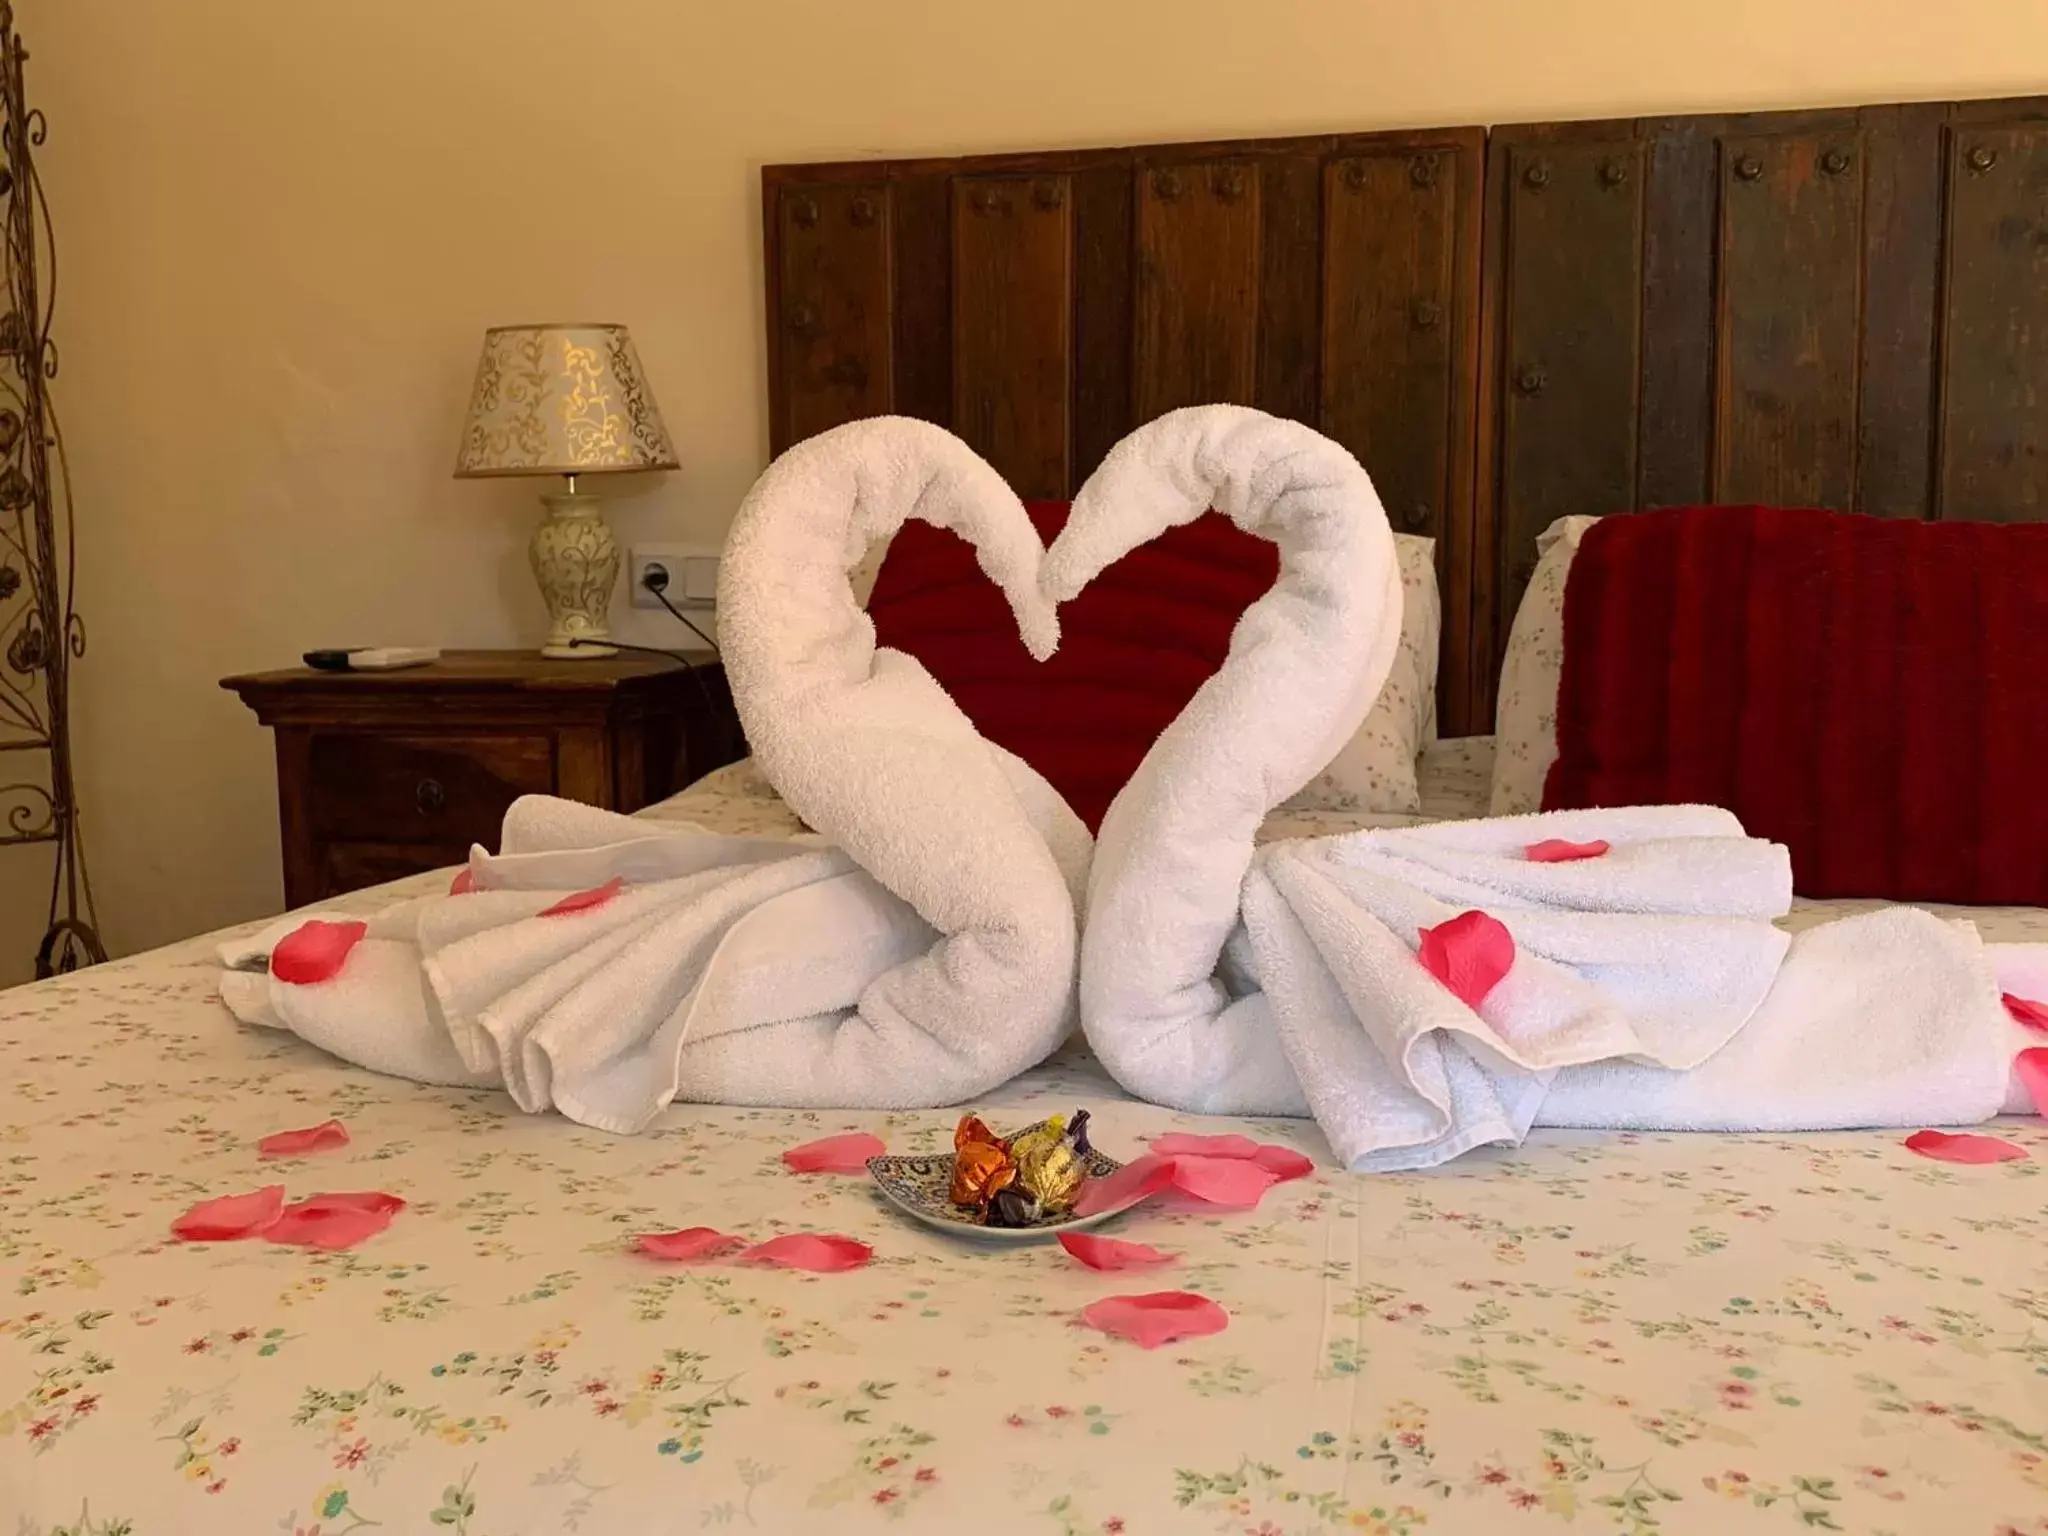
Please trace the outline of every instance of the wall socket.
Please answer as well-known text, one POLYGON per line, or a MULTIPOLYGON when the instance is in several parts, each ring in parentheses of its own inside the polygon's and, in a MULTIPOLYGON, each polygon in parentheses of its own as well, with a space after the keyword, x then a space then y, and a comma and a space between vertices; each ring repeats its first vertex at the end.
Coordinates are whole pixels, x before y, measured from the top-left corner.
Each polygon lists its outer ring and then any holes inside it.
POLYGON ((687 611, 715 608, 721 551, 715 546, 683 544, 641 544, 628 549, 627 576, 632 607, 659 610, 662 602, 644 586, 644 576, 650 568, 660 567, 668 573, 669 583, 663 594, 678 608, 687 611))

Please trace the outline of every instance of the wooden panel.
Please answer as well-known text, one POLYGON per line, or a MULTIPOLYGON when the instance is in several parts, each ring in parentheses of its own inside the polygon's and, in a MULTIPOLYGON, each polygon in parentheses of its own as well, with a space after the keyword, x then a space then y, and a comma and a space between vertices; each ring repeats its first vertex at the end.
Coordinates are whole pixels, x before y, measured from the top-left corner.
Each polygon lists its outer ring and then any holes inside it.
POLYGON ((1642 370, 1635 507, 1694 505, 1709 499, 1714 383, 1715 241, 1719 195, 1717 146, 1711 121, 1672 118, 1647 125, 1643 227, 1642 370))
POLYGON ((1452 335, 1456 226, 1455 173, 1440 153, 1388 150, 1333 159, 1327 166, 1323 254, 1324 288, 1320 427, 1365 464, 1397 531, 1440 535, 1451 470, 1451 418, 1454 382, 1452 335))
POLYGON ((1272 156, 1259 162, 1261 224, 1257 372, 1252 403, 1268 413, 1312 424, 1319 414, 1319 374, 1322 362, 1322 272, 1324 203, 1321 143, 1311 142, 1302 153, 1272 156))
POLYGON ((562 793, 600 806, 609 800, 609 778, 595 791, 557 786, 553 743, 548 736, 406 737, 320 732, 311 737, 308 756, 306 815, 314 837, 382 841, 461 842, 490 840, 513 801, 523 794, 562 793))
POLYGON ((1137 275, 1135 302, 1133 384, 1135 417, 1142 422, 1181 406, 1212 403, 1252 403, 1255 393, 1260 262, 1260 186, 1256 166, 1240 159, 1141 167, 1137 187, 1137 275))
POLYGON ((774 232, 773 353, 776 365, 771 383, 771 437, 775 450, 847 421, 892 410, 891 269, 887 187, 881 183, 823 182, 777 186, 771 228, 774 232))
POLYGON ((1500 646, 1535 563, 1534 539, 1555 519, 1572 514, 1600 515, 1629 509, 1635 500, 1642 256, 1640 227, 1643 178, 1639 145, 1632 139, 1512 144, 1501 167, 1506 214, 1500 396, 1500 505, 1497 538, 1496 632, 1500 646))
POLYGON ((1131 381, 1132 353, 1132 296, 1134 287, 1133 172, 1127 160, 1088 167, 1071 176, 1075 227, 1075 370, 1072 432, 1073 452, 1067 495, 1076 491, 1113 445, 1135 426, 1131 381))
POLYGON ((1072 278, 1071 190, 1066 176, 961 177, 953 183, 953 428, 1025 497, 1058 498, 1067 494, 1070 438, 1072 278))
POLYGON ((1940 517, 2011 521, 2048 519, 2048 123, 2002 125, 1960 124, 1952 130, 1949 159, 1948 247, 1942 357, 1938 508, 1940 517))
POLYGON ((893 281, 892 350, 894 382, 893 411, 950 427, 953 419, 952 176, 929 172, 895 181, 890 185, 891 263, 893 281))
POLYGON ((1942 247, 1944 105, 1918 104, 1861 112, 1866 150, 1864 226, 1864 304, 1858 435, 1857 510, 1882 517, 1926 517, 1931 494, 1935 408, 1935 343, 1942 247))
POLYGON ((1864 145, 1854 130, 1793 136, 1724 138, 1722 145, 1722 203, 1717 341, 1715 501, 1849 509, 1855 498, 1860 346, 1864 145))

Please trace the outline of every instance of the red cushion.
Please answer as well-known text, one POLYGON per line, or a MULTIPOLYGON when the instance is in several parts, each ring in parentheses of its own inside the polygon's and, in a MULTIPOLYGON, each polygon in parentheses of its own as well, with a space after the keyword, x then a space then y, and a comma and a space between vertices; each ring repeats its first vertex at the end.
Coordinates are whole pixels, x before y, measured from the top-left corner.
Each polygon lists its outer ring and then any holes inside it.
POLYGON ((1557 757, 1546 784, 1546 808, 1693 802, 1729 807, 1752 834, 1786 843, 1802 894, 1982 904, 2048 904, 2048 525, 1908 522, 1822 512, 1727 507, 1661 511, 1604 519, 1585 534, 1566 585, 1557 757))
MULTIPOLYGON (((1278 576, 1278 550, 1212 512, 1131 552, 1060 610, 1062 637, 1058 653, 1044 665, 1028 657, 1002 594, 977 567, 971 547, 950 532, 913 519, 898 532, 878 574, 868 607, 880 643, 918 657, 986 737, 1031 763, 1093 829, 1153 742, 1224 658, 1236 619, 1278 576)), ((1041 539, 1049 543, 1066 521, 1069 502, 1032 502, 1026 505, 1041 539)))

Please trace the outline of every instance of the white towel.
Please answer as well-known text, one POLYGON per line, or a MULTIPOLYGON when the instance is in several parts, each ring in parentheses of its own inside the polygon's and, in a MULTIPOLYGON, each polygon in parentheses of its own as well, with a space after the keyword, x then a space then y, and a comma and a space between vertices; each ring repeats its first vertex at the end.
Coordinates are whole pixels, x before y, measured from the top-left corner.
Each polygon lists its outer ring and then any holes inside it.
POLYGON ((549 799, 521 800, 508 815, 499 856, 472 853, 477 893, 406 903, 376 917, 334 981, 310 985, 230 975, 222 994, 249 1021, 288 1028, 349 1060, 431 1082, 501 1083, 521 1106, 629 1133, 674 1099, 769 1105, 904 1107, 953 1103, 985 1092, 1049 1055, 1072 1022, 1077 931, 1075 904, 1091 848, 1086 829, 1042 778, 985 741, 914 658, 876 647, 872 625, 853 600, 846 573, 870 544, 914 515, 961 533, 1006 595, 1033 654, 1050 654, 1058 625, 1037 584, 1042 550, 1020 501, 957 439, 925 423, 882 418, 813 437, 771 465, 736 517, 721 571, 721 642, 736 705, 760 768, 818 836, 787 840, 726 838, 686 825, 648 823, 549 799), (585 911, 541 916, 562 897, 619 878, 625 889, 585 911))
POLYGON ((1224 665, 1198 689, 1114 800, 1099 830, 1089 888, 1079 987, 1083 1024, 1096 1054, 1125 1087, 1149 1100, 1199 1112, 1301 1114, 1307 1106, 1261 1000, 1236 1006, 1217 970, 1238 918, 1240 883, 1252 860, 1255 833, 1268 811, 1301 788, 1358 727, 1383 684, 1398 645, 1402 602, 1393 538, 1371 481, 1349 453, 1306 427, 1238 406, 1177 410, 1137 430, 1115 447, 1081 490, 1042 567, 1046 593, 1064 602, 1130 549, 1213 508, 1280 547, 1279 580, 1238 619, 1224 665))

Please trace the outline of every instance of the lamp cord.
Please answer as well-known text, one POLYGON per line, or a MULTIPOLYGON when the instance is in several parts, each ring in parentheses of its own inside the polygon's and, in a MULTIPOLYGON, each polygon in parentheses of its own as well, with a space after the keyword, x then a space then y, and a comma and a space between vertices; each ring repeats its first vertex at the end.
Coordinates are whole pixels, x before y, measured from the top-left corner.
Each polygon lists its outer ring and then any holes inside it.
MULTIPOLYGON (((661 648, 631 644, 615 640, 592 640, 581 637, 571 637, 570 646, 604 646, 611 649, 660 656, 679 662, 690 676, 704 704, 708 721, 719 720, 720 710, 700 671, 683 652, 661 648)), ((705 644, 715 658, 721 655, 716 642, 677 608, 666 596, 661 586, 643 582, 644 589, 650 592, 673 617, 705 644)))

